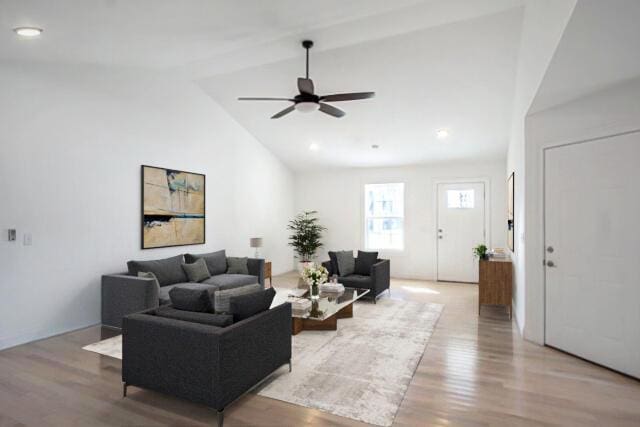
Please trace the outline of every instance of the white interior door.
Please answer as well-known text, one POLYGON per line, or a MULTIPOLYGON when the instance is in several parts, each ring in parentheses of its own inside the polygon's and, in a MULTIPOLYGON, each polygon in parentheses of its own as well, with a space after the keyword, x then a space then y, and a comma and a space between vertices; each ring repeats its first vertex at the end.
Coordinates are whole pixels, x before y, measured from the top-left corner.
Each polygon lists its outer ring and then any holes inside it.
POLYGON ((547 344, 592 361, 636 377, 640 376, 640 133, 636 133, 545 150, 545 236, 546 264, 545 268, 546 288, 545 340, 547 344))
POLYGON ((477 262, 474 258, 472 249, 479 244, 485 243, 485 193, 484 182, 471 182, 469 183, 454 183, 438 184, 437 265, 437 279, 441 281, 468 282, 478 282, 478 271, 477 262))

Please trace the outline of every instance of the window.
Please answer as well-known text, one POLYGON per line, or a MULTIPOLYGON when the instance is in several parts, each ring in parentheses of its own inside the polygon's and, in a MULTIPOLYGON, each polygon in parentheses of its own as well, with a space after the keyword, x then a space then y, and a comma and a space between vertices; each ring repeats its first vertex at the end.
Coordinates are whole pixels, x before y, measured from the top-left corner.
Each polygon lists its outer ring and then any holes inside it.
POLYGON ((390 183, 388 184, 369 184, 365 185, 365 247, 368 249, 383 249, 402 250, 404 247, 404 183, 390 183))
POLYGON ((447 207, 455 209, 474 209, 474 192, 473 188, 468 190, 447 190, 447 207))

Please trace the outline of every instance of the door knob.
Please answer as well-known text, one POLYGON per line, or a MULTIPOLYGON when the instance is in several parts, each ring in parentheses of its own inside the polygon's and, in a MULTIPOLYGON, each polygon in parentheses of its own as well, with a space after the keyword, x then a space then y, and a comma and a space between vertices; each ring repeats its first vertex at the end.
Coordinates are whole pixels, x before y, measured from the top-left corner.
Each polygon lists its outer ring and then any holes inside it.
POLYGON ((439 227, 438 232, 442 232, 444 230, 440 228, 439 227))
POLYGON ((546 262, 547 267, 555 267, 555 263, 552 261, 550 260, 546 262))
POLYGON ((552 246, 548 246, 547 248, 547 252, 549 253, 553 253, 554 252, 554 248, 552 246))
POLYGON ((441 236, 438 236, 439 239, 443 239, 443 236, 439 235, 441 236))

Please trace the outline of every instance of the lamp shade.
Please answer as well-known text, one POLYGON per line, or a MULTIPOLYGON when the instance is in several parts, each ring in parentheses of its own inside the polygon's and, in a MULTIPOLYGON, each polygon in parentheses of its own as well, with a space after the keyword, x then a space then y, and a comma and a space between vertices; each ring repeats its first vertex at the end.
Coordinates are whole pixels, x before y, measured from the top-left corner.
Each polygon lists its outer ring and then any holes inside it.
POLYGON ((263 238, 257 237, 255 238, 250 238, 250 247, 253 248, 259 248, 263 246, 263 238))

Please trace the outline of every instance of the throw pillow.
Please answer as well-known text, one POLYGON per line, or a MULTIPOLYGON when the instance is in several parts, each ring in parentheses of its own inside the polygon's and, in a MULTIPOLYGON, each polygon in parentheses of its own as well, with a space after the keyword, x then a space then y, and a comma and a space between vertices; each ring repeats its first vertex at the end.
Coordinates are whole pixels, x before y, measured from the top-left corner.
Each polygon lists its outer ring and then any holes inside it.
POLYGON ((154 273, 150 272, 138 272, 137 276, 143 278, 148 278, 153 279, 155 285, 159 292, 160 286, 158 280, 154 273))
POLYGON ((230 309, 230 298, 235 296, 244 295, 257 292, 262 290, 263 288, 261 285, 256 283, 257 284, 248 285, 235 288, 228 289, 215 291, 214 296, 214 309, 216 313, 229 313, 230 309))
POLYGON ((138 272, 153 272, 158 280, 160 286, 165 286, 177 283, 187 282, 188 280, 184 271, 181 266, 184 261, 183 255, 179 255, 172 257, 158 260, 142 261, 128 261, 127 263, 129 274, 137 276, 138 272))
POLYGON ((330 274, 339 274, 339 271, 337 261, 336 252, 332 251, 329 251, 328 253, 330 260, 331 267, 331 271, 330 274))
POLYGON ((337 260, 339 275, 342 276, 347 276, 353 274, 355 270, 355 259, 352 251, 340 251, 336 252, 336 256, 337 260))
POLYGON ((185 259, 187 263, 192 263, 201 258, 205 260, 209 273, 213 276, 226 273, 227 267, 226 254, 225 250, 220 250, 215 252, 203 254, 185 254, 185 259))
POLYGON ((205 261, 205 260, 201 258, 190 264, 182 264, 182 268, 184 269, 187 276, 190 282, 200 282, 207 279, 211 277, 205 261))
POLYGON ((378 256, 378 252, 370 252, 358 251, 357 257, 355 261, 355 274, 367 276, 370 276, 373 265, 377 262, 378 256))
POLYGON ((232 314, 235 322, 251 317, 259 313, 269 309, 276 293, 272 287, 268 289, 245 295, 235 296, 230 299, 230 314, 232 314))
POLYGON ((249 275, 248 266, 248 257, 227 257, 227 274, 242 274, 249 275))
POLYGON ((217 288, 202 284, 190 284, 188 285, 182 285, 175 287, 169 291, 171 302, 174 308, 181 310, 199 312, 213 312, 212 299, 212 295, 217 288))

